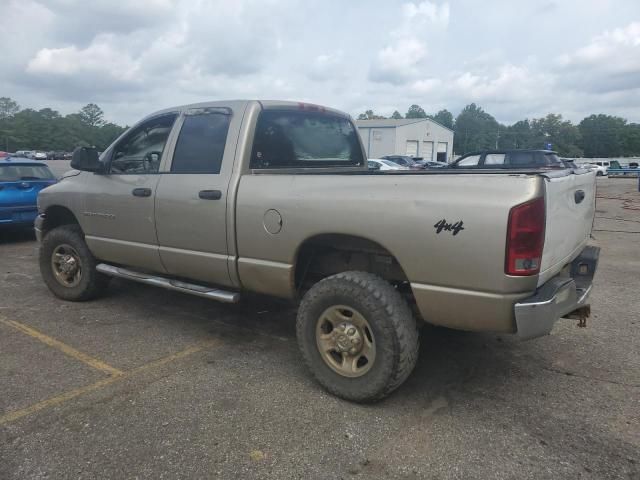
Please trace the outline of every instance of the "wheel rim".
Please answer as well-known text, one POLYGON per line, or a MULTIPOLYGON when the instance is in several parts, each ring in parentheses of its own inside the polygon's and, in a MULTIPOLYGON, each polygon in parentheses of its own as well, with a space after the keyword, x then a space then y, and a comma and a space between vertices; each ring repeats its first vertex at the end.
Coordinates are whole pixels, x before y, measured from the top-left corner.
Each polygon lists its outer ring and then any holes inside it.
POLYGON ((62 285, 69 288, 72 288, 78 285, 82 276, 82 266, 80 256, 74 248, 67 244, 61 244, 56 247, 53 252, 51 258, 51 264, 55 279, 62 285))
POLYGON ((376 347, 372 329, 366 319, 356 310, 351 307, 339 305, 327 308, 320 316, 316 326, 316 344, 321 357, 332 370, 345 377, 358 377, 367 373, 374 364, 376 355, 376 347))

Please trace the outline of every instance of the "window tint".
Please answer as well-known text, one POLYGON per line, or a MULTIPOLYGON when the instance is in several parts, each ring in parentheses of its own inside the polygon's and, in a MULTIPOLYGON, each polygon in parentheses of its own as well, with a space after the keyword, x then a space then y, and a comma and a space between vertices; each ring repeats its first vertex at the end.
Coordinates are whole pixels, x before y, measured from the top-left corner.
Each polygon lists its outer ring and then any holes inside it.
POLYGON ((176 173, 209 173, 216 174, 220 172, 231 115, 223 113, 205 113, 186 116, 177 141, 172 163, 171 172, 176 173))
POLYGON ((37 180, 50 180, 55 178, 47 166, 41 165, 0 165, 0 181, 7 182, 37 180))
POLYGON ((562 166, 563 164, 562 160, 555 154, 553 153, 545 153, 544 156, 546 165, 557 166, 562 166))
POLYGON ((477 166, 480 159, 480 155, 474 155, 467 157, 460 160, 457 164, 457 166, 477 166))
POLYGON ((535 157, 533 152, 514 152, 510 154, 509 164, 513 166, 531 166, 536 164, 535 157))
POLYGON ((503 165, 505 160, 505 154, 486 154, 484 164, 487 165, 503 165))
POLYGON ((109 173, 118 174, 142 174, 157 173, 158 171, 163 150, 176 117, 175 113, 154 118, 133 129, 114 149, 109 173))
POLYGON ((265 110, 259 115, 251 161, 251 168, 284 168, 340 166, 357 166, 365 164, 358 134, 350 120, 339 116, 318 112, 281 110, 265 110))
POLYGON ((388 166, 395 168, 396 168, 399 166, 403 166, 396 162, 389 160, 382 160, 382 164, 383 163, 388 166))

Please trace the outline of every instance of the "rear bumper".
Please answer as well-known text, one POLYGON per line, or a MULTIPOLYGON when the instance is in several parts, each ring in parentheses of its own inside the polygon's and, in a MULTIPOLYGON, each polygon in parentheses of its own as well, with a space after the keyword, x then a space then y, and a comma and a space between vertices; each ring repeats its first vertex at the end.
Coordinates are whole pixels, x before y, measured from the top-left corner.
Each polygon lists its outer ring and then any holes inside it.
POLYGON ((600 248, 588 245, 571 264, 570 271, 552 278, 539 288, 533 296, 526 298, 515 304, 514 309, 518 336, 524 339, 536 338, 550 333, 556 321, 560 318, 565 317, 577 310, 588 306, 588 298, 591 291, 593 278, 597 265, 600 248))

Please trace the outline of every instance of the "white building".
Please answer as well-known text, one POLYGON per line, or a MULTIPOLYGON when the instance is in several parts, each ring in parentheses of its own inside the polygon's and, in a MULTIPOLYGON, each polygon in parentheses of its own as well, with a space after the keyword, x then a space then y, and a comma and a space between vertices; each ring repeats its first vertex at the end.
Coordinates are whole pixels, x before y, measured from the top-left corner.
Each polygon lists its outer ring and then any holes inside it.
POLYGON ((356 124, 359 130, 368 158, 379 158, 385 155, 407 155, 415 157, 421 157, 425 160, 448 162, 452 161, 452 154, 454 131, 430 119, 421 118, 419 119, 392 119, 370 120, 356 120, 356 124))

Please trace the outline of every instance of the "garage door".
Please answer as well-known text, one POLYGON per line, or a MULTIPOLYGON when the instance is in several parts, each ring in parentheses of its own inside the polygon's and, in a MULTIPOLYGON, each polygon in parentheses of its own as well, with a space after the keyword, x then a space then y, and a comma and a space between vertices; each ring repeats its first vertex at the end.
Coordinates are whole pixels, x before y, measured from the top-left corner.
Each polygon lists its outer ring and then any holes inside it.
POLYGON ((424 141, 423 144, 421 151, 421 155, 425 161, 431 161, 433 158, 433 145, 434 145, 432 141, 424 141))
POLYGON ((440 162, 446 162, 447 160, 447 154, 448 146, 446 142, 439 142, 438 144, 437 161, 440 162))
POLYGON ((416 157, 418 153, 418 141, 407 141, 406 144, 406 155, 414 157, 416 157))

